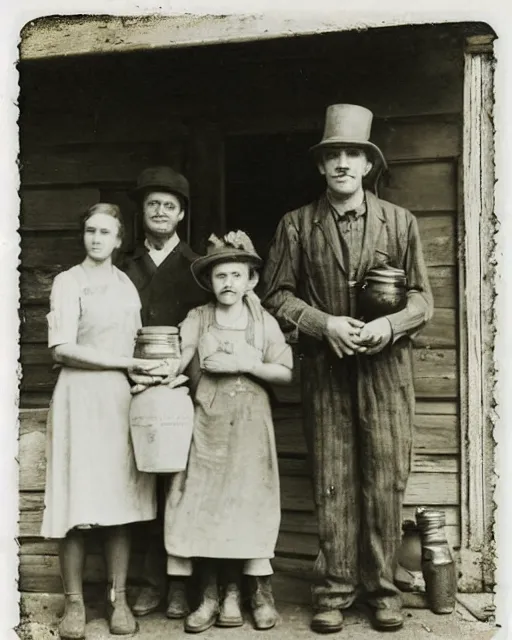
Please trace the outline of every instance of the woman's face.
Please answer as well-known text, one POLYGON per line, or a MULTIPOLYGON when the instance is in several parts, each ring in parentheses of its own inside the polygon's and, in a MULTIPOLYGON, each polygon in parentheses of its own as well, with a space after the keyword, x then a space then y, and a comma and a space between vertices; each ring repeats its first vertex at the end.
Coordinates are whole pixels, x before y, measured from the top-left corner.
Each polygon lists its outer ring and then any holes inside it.
POLYGON ((100 213, 95 213, 85 222, 84 229, 84 244, 87 256, 96 262, 103 262, 111 256, 114 250, 121 246, 121 241, 119 233, 120 229, 118 220, 108 214, 100 213))
POLYGON ((219 304, 226 306, 232 306, 241 300, 244 294, 255 286, 257 279, 251 278, 250 269, 249 265, 245 263, 235 262, 227 262, 213 266, 211 273, 212 290, 219 304))

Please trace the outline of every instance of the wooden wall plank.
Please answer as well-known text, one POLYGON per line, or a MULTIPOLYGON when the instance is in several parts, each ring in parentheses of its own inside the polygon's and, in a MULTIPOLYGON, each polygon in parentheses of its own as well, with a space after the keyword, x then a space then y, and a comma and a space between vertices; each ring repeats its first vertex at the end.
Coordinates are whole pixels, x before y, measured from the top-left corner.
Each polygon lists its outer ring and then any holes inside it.
MULTIPOLYGON (((439 474, 425 473, 411 473, 405 495, 404 504, 409 506, 422 505, 456 505, 459 501, 459 495, 458 474, 454 473, 439 474)), ((294 477, 283 476, 281 480, 281 501, 283 510, 302 511, 313 511, 313 498, 311 482, 308 477, 294 477)))
POLYGON ((157 143, 129 143, 113 145, 98 143, 91 145, 64 145, 57 147, 48 147, 38 150, 32 150, 21 154, 21 187, 32 186, 74 185, 91 183, 97 185, 112 182, 116 183, 123 182, 134 183, 139 172, 149 166, 156 164, 167 164, 179 170, 182 164, 183 150, 181 141, 176 141, 171 145, 163 146, 157 143))
POLYGON ((143 109, 132 108, 128 117, 119 117, 119 111, 115 109, 113 103, 109 108, 101 107, 85 112, 76 107, 66 110, 48 101, 44 104, 39 102, 34 109, 23 109, 20 114, 21 139, 24 147, 70 145, 83 143, 112 142, 146 143, 152 141, 158 144, 172 144, 187 137, 188 129, 180 114, 172 114, 169 104, 157 101, 146 101, 143 109))
POLYGON ((457 344, 457 319, 455 309, 440 309, 438 308, 434 310, 434 316, 430 321, 419 333, 414 339, 414 346, 434 349, 445 348, 454 348, 457 344))
POLYGON ((428 266, 452 266, 457 264, 456 255, 456 241, 457 237, 456 228, 456 218, 454 213, 445 213, 434 215, 416 212, 419 230, 425 261, 428 266))
POLYGON ((381 187, 380 192, 383 199, 411 210, 426 211, 453 211, 457 209, 456 182, 456 166, 454 162, 440 161, 436 162, 421 162, 413 164, 395 164, 390 167, 388 179, 381 187))
POLYGON ((61 271, 60 267, 25 268, 24 264, 20 270, 20 291, 22 304, 41 304, 48 305, 53 280, 56 275, 61 271))
MULTIPOLYGON (((426 454, 415 449, 412 462, 412 472, 416 473, 456 473, 460 470, 459 465, 458 455, 434 454, 426 454)), ((301 477, 311 477, 312 473, 309 459, 305 457, 298 457, 296 453, 293 457, 287 457, 282 454, 279 458, 279 466, 280 476, 301 477)))
MULTIPOLYGON (((281 531, 279 535, 276 547, 276 554, 287 556, 310 556, 314 558, 317 556, 319 549, 318 540, 318 536, 314 534, 293 532, 285 532, 281 531)), ((452 549, 458 549, 460 545, 460 527, 457 525, 446 525, 445 532, 447 537, 448 543, 452 549)))
POLYGON ((79 229, 81 215, 88 207, 100 201, 100 189, 89 187, 72 189, 21 189, 20 193, 21 207, 21 228, 44 229, 52 227, 58 229, 72 228, 79 229))
POLYGON ((38 391, 37 392, 20 390, 20 408, 25 409, 33 409, 46 408, 49 406, 51 398, 51 392, 47 391, 38 391))
POLYGON ((372 128, 372 141, 380 147, 389 162, 398 161, 455 157, 461 154, 461 123, 453 118, 439 118, 375 119, 372 128))
POLYGON ((435 308, 457 308, 458 304, 458 277, 454 266, 434 266, 428 268, 428 275, 433 295, 435 308))
POLYGON ((70 231, 54 233, 41 233, 33 234, 23 233, 21 239, 21 254, 23 267, 34 268, 52 268, 61 271, 74 265, 82 261, 85 256, 85 252, 82 239, 77 228, 77 231, 70 231))
POLYGON ((416 400, 416 414, 421 415, 425 414, 434 415, 449 415, 458 416, 458 404, 456 401, 446 400, 441 400, 439 401, 426 399, 428 400, 416 400))
MULTIPOLYGON (((316 515, 305 512, 295 511, 283 511, 280 530, 289 533, 306 533, 315 535, 317 532, 317 520, 316 515)), ((456 506, 444 506, 442 509, 445 514, 446 522, 448 526, 459 526, 459 508, 456 506)), ((415 520, 415 507, 406 506, 403 510, 403 520, 415 520)))
POLYGON ((414 385, 417 398, 424 398, 433 397, 440 398, 453 398, 458 396, 457 353, 455 349, 436 350, 430 349, 417 349, 413 351, 414 359, 414 385))

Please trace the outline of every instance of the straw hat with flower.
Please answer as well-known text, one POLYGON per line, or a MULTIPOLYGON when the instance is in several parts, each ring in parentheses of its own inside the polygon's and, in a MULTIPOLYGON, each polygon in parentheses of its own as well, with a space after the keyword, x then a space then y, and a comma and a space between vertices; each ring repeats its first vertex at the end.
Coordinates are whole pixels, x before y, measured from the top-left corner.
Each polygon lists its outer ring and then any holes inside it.
POLYGON ((263 262, 261 258, 257 253, 252 242, 246 233, 240 230, 232 231, 220 238, 212 233, 208 240, 207 251, 206 255, 195 260, 191 265, 192 274, 200 286, 208 291, 212 290, 210 279, 211 268, 218 264, 228 262, 242 262, 247 263, 251 266, 257 268, 261 267, 263 262))

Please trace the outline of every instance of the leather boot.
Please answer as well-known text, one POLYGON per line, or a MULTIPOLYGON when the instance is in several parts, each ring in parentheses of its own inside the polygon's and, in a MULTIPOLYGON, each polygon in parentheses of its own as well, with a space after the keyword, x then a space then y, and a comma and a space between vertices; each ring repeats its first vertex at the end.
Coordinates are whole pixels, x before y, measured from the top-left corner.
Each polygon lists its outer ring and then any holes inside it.
POLYGON ((371 611, 371 621, 374 628, 379 631, 395 631, 401 629, 404 623, 404 617, 402 611, 401 602, 399 598, 385 598, 376 600, 369 603, 371 611))
POLYGON ((85 637, 86 615, 84 602, 82 594, 68 593, 65 598, 65 609, 64 614, 59 624, 59 634, 62 640, 81 640, 85 637))
POLYGON ((200 633, 210 628, 216 622, 219 610, 219 597, 218 593, 216 565, 213 563, 204 563, 201 569, 201 601, 199 607, 186 617, 184 628, 187 633, 200 633))
POLYGON ((316 611, 311 622, 311 628, 314 632, 325 634, 338 632, 342 630, 343 624, 343 615, 339 609, 321 609, 316 611))
POLYGON ((133 613, 137 616, 144 616, 157 610, 160 604, 162 597, 159 589, 151 584, 143 587, 142 588, 133 607, 133 613))
POLYGON ((131 636, 135 634, 138 630, 138 625, 126 600, 126 593, 125 589, 110 589, 108 599, 108 618, 110 634, 114 635, 131 636))
POLYGON ((185 580, 172 578, 169 583, 168 600, 168 604, 166 612, 166 616, 171 619, 180 619, 185 617, 189 611, 186 593, 186 585, 185 580))
POLYGON ((276 610, 273 595, 270 576, 250 576, 250 601, 255 627, 259 630, 265 630, 274 627, 278 618, 278 614, 276 610))
POLYGON ((241 609, 241 598, 239 581, 234 581, 227 584, 224 590, 222 603, 220 608, 220 612, 216 622, 216 626, 221 627, 238 627, 243 625, 243 619, 241 609))

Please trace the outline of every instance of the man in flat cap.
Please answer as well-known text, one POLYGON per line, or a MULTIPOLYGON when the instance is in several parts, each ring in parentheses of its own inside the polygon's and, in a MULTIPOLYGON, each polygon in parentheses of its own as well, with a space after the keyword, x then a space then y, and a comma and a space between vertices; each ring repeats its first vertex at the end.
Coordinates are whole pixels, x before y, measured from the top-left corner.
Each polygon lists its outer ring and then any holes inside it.
MULTIPOLYGON (((144 242, 119 265, 127 274, 138 290, 142 305, 142 326, 177 326, 185 317, 190 310, 206 301, 205 295, 194 280, 190 267, 192 261, 198 257, 178 235, 177 228, 186 215, 189 204, 189 183, 183 175, 166 166, 149 167, 140 174, 132 194, 137 203, 144 232, 144 242)), ((160 513, 157 522, 157 528, 147 535, 146 546, 144 585, 133 608, 134 615, 143 616, 157 609, 165 596, 167 559, 163 539, 163 510, 169 477, 159 476, 158 488, 160 513)), ((184 580, 173 578, 169 583, 166 615, 171 618, 183 618, 188 612, 184 580)))
POLYGON ((373 626, 380 630, 398 630, 403 624, 400 594, 393 581, 401 538, 402 502, 410 470, 415 393, 413 386, 411 336, 432 317, 433 303, 416 220, 409 211, 382 200, 363 187, 363 180, 373 180, 386 165, 382 151, 369 141, 373 113, 361 106, 341 104, 328 106, 323 139, 312 149, 320 173, 326 177, 326 192, 316 201, 285 215, 277 229, 263 275, 264 304, 298 343, 301 368, 304 426, 313 468, 314 493, 319 525, 320 551, 316 565, 318 579, 314 586, 312 629, 323 634, 341 630, 343 623, 342 609, 349 607, 361 592, 370 606, 373 626), (365 323, 361 318, 358 295, 369 271, 377 268, 393 274, 401 273, 407 285, 402 307, 365 323))

